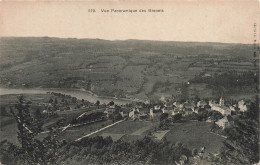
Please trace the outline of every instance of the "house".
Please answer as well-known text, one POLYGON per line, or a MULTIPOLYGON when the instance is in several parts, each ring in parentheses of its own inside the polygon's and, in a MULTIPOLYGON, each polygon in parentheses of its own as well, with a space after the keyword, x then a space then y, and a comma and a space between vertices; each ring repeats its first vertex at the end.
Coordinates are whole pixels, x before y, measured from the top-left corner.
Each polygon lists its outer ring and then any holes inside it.
POLYGON ((107 117, 115 112, 115 105, 110 105, 112 106, 107 107, 105 111, 103 112, 107 114, 106 117, 107 115, 107 117))
POLYGON ((129 118, 133 119, 131 120, 140 119, 140 117, 139 108, 137 111, 137 108, 135 108, 130 112, 129 113, 129 118))
POLYGON ((174 109, 171 114, 172 116, 178 114, 182 112, 177 109, 174 109))
POLYGON ((219 112, 223 115, 225 115, 223 116, 231 115, 231 111, 228 107, 224 106, 212 106, 211 109, 219 112))
POLYGON ((161 108, 161 106, 159 105, 155 105, 154 108, 154 110, 160 110, 161 108))
POLYGON ((168 107, 172 107, 173 106, 173 102, 171 101, 169 101, 163 104, 165 105, 163 106, 168 107))
POLYGON ((187 110, 186 108, 183 115, 186 116, 190 115, 194 112, 193 111, 191 108, 187 108, 187 110))
POLYGON ((204 106, 204 109, 208 111, 212 110, 211 109, 211 106, 207 104, 208 105, 204 106))
POLYGON ((229 106, 229 109, 232 111, 239 111, 241 109, 238 108, 236 104, 229 106))
POLYGON ((163 107, 162 110, 163 113, 166 113, 171 114, 173 112, 173 108, 171 107, 163 107))
POLYGON ((238 108, 241 109, 239 110, 243 112, 247 111, 247 105, 246 105, 244 100, 240 100, 238 103, 238 108))
POLYGON ((206 108, 196 107, 194 108, 194 112, 198 114, 208 110, 204 109, 206 108))
POLYGON ((158 117, 163 113, 162 110, 156 110, 152 108, 150 110, 150 118, 153 119, 158 117))
POLYGON ((144 120, 148 118, 148 115, 144 113, 140 112, 139 118, 140 120, 144 120))
POLYGON ((236 105, 232 105, 228 107, 230 108, 229 109, 232 111, 236 111, 236 105))
POLYGON ((110 105, 107 109, 106 107, 106 111, 111 114, 112 113, 114 113, 115 109, 115 105, 110 105))
POLYGON ((199 107, 203 108, 207 105, 209 104, 205 101, 203 99, 202 101, 198 101, 197 103, 197 107, 199 107))
POLYGON ((214 122, 214 120, 212 116, 211 116, 207 118, 206 122, 211 122, 209 123, 214 122))
POLYGON ((216 122, 215 124, 216 124, 220 127, 224 129, 225 128, 230 126, 234 124, 234 122, 233 118, 229 115, 230 116, 225 116, 221 119, 216 122))
POLYGON ((150 110, 148 107, 142 107, 144 108, 139 108, 139 111, 140 113, 149 114, 150 110))
POLYGON ((183 104, 179 102, 174 102, 173 105, 177 108, 181 110, 184 108, 183 104))
POLYGON ((185 104, 184 102, 183 108, 184 106, 184 111, 187 109, 192 109, 193 112, 194 110, 194 109, 196 106, 196 104, 192 102, 186 102, 185 104))
POLYGON ((126 109, 121 109, 119 113, 120 113, 123 118, 129 116, 129 111, 126 109))

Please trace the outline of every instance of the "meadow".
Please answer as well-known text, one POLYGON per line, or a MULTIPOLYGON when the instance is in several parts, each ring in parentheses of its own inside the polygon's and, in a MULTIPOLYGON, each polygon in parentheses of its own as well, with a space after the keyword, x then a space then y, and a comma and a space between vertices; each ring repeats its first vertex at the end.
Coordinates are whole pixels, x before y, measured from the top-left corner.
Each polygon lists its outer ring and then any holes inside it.
POLYGON ((144 121, 136 121, 128 120, 123 122, 122 122, 114 126, 104 130, 92 136, 102 136, 107 137, 105 136, 110 136, 115 139, 118 137, 114 137, 120 135, 121 135, 120 139, 126 141, 130 141, 134 140, 141 139, 151 131, 153 131, 154 127, 158 127, 159 123, 158 122, 144 121))
POLYGON ((220 136, 209 132, 210 127, 212 123, 193 121, 189 121, 181 123, 177 123, 172 127, 171 127, 169 132, 165 135, 165 138, 169 141, 174 144, 177 142, 181 142, 183 144, 188 148, 192 150, 192 149, 196 148, 199 149, 199 148, 204 146, 206 148, 206 152, 214 153, 219 152, 220 149, 223 145, 224 138, 220 136))

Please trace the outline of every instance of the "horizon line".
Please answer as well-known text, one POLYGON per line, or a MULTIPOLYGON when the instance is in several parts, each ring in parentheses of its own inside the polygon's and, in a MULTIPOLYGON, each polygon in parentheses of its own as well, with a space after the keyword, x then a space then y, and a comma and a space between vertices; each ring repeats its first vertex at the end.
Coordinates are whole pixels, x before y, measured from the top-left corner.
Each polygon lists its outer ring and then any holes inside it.
POLYGON ((145 41, 165 42, 176 42, 193 43, 211 43, 228 44, 238 44, 249 45, 260 44, 260 42, 252 43, 241 43, 229 42, 211 41, 186 41, 168 40, 163 40, 141 39, 136 39, 132 38, 126 39, 113 39, 95 38, 88 38, 68 37, 62 37, 44 36, 0 36, 0 38, 49 38, 66 39, 74 39, 81 40, 85 39, 94 40, 114 41, 126 41, 130 40, 145 41))

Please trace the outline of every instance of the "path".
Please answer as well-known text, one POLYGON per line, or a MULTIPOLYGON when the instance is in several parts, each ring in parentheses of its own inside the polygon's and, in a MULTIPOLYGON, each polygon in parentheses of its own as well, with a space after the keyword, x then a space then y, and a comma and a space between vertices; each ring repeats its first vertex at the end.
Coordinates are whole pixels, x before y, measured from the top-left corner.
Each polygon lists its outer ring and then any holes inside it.
POLYGON ((74 141, 79 141, 84 138, 87 137, 88 137, 101 131, 113 126, 126 120, 121 120, 119 121, 118 121, 114 123, 100 129, 86 135, 84 135, 84 136, 77 139, 74 141))

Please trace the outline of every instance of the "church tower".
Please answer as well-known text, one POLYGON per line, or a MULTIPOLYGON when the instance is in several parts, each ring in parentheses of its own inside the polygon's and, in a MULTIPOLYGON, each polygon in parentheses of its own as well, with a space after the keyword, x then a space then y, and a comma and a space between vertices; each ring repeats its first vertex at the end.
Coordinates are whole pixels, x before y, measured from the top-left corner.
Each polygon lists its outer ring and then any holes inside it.
POLYGON ((220 107, 221 106, 224 106, 224 98, 223 100, 222 95, 219 102, 220 107))

